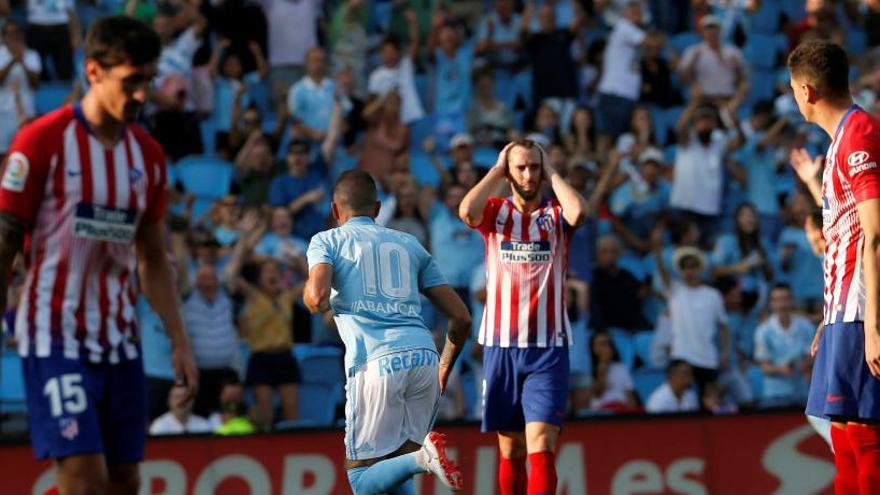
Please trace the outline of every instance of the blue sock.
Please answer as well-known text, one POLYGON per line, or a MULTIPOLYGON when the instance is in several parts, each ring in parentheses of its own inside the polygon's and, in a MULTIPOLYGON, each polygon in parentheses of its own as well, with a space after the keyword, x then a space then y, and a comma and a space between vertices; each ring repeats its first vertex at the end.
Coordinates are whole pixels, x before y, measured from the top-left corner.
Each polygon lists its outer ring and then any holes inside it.
POLYGON ((391 495, 415 495, 414 482, 413 478, 409 478, 409 479, 400 484, 396 489, 391 495))
POLYGON ((373 495, 387 493, 399 494, 403 495, 413 492, 412 483, 408 485, 408 491, 399 492, 400 489, 407 489, 404 485, 416 474, 427 472, 417 461, 418 452, 413 452, 379 462, 367 468, 357 468, 348 470, 350 483, 355 495, 373 495))
POLYGON ((356 494, 359 483, 361 477, 368 468, 369 467, 355 467, 347 470, 347 475, 350 485, 352 489, 352 493, 356 494))

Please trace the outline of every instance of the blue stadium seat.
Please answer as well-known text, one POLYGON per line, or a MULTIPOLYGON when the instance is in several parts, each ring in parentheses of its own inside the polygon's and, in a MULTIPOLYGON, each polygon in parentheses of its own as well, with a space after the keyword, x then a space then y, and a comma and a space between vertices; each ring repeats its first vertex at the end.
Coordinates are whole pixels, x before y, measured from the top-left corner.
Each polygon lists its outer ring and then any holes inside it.
POLYGON ((302 383, 310 383, 330 385, 344 383, 343 362, 343 351, 336 347, 316 345, 301 344, 294 346, 293 353, 301 370, 302 383))
MULTIPOLYGON (((429 115, 417 121, 413 122, 408 125, 410 132, 410 148, 413 150, 420 150, 425 139, 432 135, 434 126, 433 120, 429 115)), ((445 148, 447 143, 438 143, 438 147, 445 148)))
POLYGON ((782 6, 780 1, 763 1, 759 3, 759 9, 748 15, 750 31, 752 33, 757 33, 772 34, 778 32, 780 27, 780 19, 782 12, 782 6))
POLYGON ((343 351, 335 347, 311 345, 296 345, 292 354, 296 357, 303 381, 299 384, 300 408, 300 417, 297 421, 291 423, 299 426, 332 426, 337 404, 343 399, 344 381, 343 365, 342 361, 343 351))
POLYGON ((21 359, 15 350, 3 350, 0 359, 0 413, 18 413, 25 412, 26 408, 25 397, 25 387, 21 359))
POLYGON ((756 102, 763 100, 771 100, 775 95, 775 86, 777 78, 777 74, 773 71, 755 70, 751 73, 750 79, 751 89, 750 87, 749 106, 751 106, 756 102))
POLYGON ((40 85, 34 92, 35 102, 35 107, 38 114, 43 114, 54 110, 62 106, 64 102, 72 91, 72 87, 69 83, 57 82, 48 82, 40 85))
POLYGON ((232 163, 212 157, 198 156, 190 156, 177 162, 175 172, 178 179, 187 191, 196 195, 214 198, 219 198, 229 193, 234 171, 234 167, 232 163))
POLYGON ((852 28, 847 30, 847 42, 846 40, 847 47, 851 54, 858 56, 863 56, 867 50, 868 46, 868 41, 866 32, 859 26, 853 26, 852 28))
POLYGON ((645 366, 651 367, 651 346, 654 336, 654 332, 650 330, 637 332, 634 336, 634 345, 636 354, 645 366))
POLYGON ((214 156, 216 149, 216 127, 213 118, 203 119, 199 124, 201 137, 203 144, 203 151, 206 156, 214 156))
POLYGON ((410 170, 413 177, 419 185, 424 186, 438 187, 440 183, 440 178, 429 156, 421 150, 410 150, 410 170))
POLYGON ((771 70, 777 67, 781 59, 780 56, 785 50, 787 41, 784 35, 774 34, 753 33, 749 35, 745 48, 744 53, 747 62, 753 70, 771 70))
POLYGON ((620 357, 622 362, 626 365, 628 369, 632 370, 634 363, 636 350, 632 334, 629 331, 620 329, 612 328, 609 332, 620 357))
POLYGON ((669 41, 670 47, 678 53, 681 54, 689 46, 697 44, 701 42, 700 36, 695 32, 690 31, 688 32, 684 32, 674 35, 669 41))
POLYGON ((665 371, 655 369, 643 368, 633 372, 633 379, 636 392, 643 404, 647 403, 649 397, 658 387, 664 383, 666 375, 665 371))
POLYGON ((483 146, 475 149, 473 158, 474 166, 480 167, 491 168, 496 162, 498 157, 499 151, 492 147, 487 147, 483 146))
POLYGON ((753 365, 748 368, 747 373, 747 377, 751 386, 754 397, 759 400, 762 395, 763 394, 764 374, 759 365, 753 365))

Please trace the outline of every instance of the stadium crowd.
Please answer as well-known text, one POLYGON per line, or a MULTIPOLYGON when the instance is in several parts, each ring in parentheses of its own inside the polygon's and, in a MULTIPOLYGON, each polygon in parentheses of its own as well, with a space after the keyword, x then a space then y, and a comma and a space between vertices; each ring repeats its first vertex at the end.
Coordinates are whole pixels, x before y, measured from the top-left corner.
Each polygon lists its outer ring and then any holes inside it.
MULTIPOLYGON (((341 370, 341 343, 330 318, 312 318, 302 306, 301 290, 308 273, 304 252, 312 235, 331 226, 329 190, 340 172, 357 167, 372 173, 383 193, 379 223, 413 234, 433 254, 451 285, 469 303, 478 328, 486 295, 482 238, 458 219, 458 205, 509 140, 524 137, 543 143, 555 168, 588 197, 597 212, 572 240, 566 302, 573 333, 570 415, 707 411, 721 414, 756 408, 803 406, 810 372, 810 344, 823 306, 821 214, 788 164, 793 160, 818 166, 828 143, 821 130, 802 121, 790 92, 784 57, 799 41, 818 37, 837 41, 851 53, 853 92, 862 108, 880 114, 880 2, 847 0, 371 0, 28 0, 0 0, 3 21, 0 54, 0 152, 5 152, 20 125, 83 92, 81 35, 90 20, 113 12, 133 16, 153 26, 164 44, 144 125, 162 144, 168 156, 173 205, 167 221, 186 323, 201 376, 200 394, 191 409, 175 407, 169 344, 156 315, 140 300, 138 315, 150 395, 151 433, 207 432, 239 433, 327 422, 311 415, 317 401, 342 402, 341 382, 309 382, 311 357, 330 355, 341 370)), ((479 418, 480 350, 472 341, 443 399, 440 419, 479 418)), ((444 324, 425 300, 423 315, 442 343, 444 324)), ((5 330, 10 333, 21 284, 15 284, 6 309, 5 330)))

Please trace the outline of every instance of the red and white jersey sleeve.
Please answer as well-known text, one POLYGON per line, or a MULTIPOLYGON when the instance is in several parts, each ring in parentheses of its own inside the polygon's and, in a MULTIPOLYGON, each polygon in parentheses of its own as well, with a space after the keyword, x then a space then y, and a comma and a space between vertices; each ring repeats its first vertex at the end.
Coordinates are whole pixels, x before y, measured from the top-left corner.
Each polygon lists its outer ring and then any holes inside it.
POLYGON ((565 304, 565 285, 571 229, 564 220, 561 207, 556 201, 548 200, 528 216, 521 214, 509 199, 490 198, 485 208, 482 223, 476 227, 482 234, 486 245, 487 299, 478 338, 479 343, 486 346, 509 347, 563 347, 571 344, 571 331, 565 304))
POLYGON ((865 299, 865 288, 862 264, 862 253, 865 239, 856 208, 860 202, 880 198, 880 121, 857 107, 853 107, 842 121, 827 153, 822 183, 823 207, 823 231, 826 242, 824 262, 824 323, 860 321, 864 319, 865 299))
POLYGON ((164 215, 167 201, 165 188, 166 174, 164 156, 160 147, 146 132, 134 125, 126 126, 114 147, 105 147, 90 131, 78 107, 68 106, 42 117, 23 129, 12 145, 0 181, 0 210, 14 215, 28 222, 30 230, 24 253, 28 271, 16 317, 15 330, 20 354, 40 357, 61 354, 66 358, 112 363, 137 357, 139 353, 135 313, 136 283, 136 261, 132 247, 140 223, 160 221, 164 215))

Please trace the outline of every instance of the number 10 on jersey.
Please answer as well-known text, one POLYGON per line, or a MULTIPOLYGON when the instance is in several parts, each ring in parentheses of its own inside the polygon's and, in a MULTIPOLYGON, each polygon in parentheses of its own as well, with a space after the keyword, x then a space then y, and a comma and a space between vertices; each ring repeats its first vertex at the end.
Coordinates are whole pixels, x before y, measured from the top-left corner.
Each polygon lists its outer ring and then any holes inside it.
POLYGON ((377 296, 381 295, 392 299, 406 299, 412 295, 412 282, 409 268, 410 262, 410 255, 402 245, 392 242, 383 242, 378 244, 378 250, 370 241, 357 241, 359 261, 362 267, 363 288, 366 296, 377 296))

